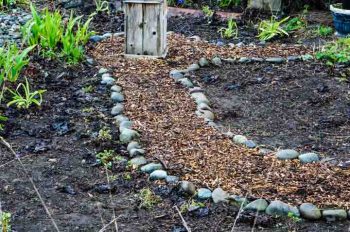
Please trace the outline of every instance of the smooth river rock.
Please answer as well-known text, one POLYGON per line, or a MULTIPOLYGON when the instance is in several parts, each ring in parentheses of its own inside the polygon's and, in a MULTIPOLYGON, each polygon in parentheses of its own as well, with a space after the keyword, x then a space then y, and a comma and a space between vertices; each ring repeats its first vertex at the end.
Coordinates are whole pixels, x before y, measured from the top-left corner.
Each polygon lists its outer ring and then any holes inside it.
POLYGON ((304 203, 300 205, 299 210, 302 217, 306 219, 313 220, 317 220, 321 218, 322 216, 320 209, 319 209, 314 205, 310 203, 304 203))
POLYGON ((297 151, 290 149, 284 149, 286 150, 281 150, 276 153, 276 157, 281 160, 290 160, 298 158, 299 154, 297 151))

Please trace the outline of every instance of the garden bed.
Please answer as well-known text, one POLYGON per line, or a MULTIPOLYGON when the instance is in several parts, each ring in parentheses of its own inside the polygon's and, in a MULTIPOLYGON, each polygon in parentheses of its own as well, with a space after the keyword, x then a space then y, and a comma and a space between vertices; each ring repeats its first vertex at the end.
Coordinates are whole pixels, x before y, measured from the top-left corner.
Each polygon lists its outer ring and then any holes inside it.
POLYGON ((239 134, 244 134, 261 144, 276 148, 293 148, 306 152, 316 152, 334 158, 345 161, 349 159, 348 154, 350 147, 349 121, 350 103, 348 98, 349 84, 340 81, 339 74, 334 76, 330 74, 331 68, 318 63, 302 62, 291 62, 286 64, 257 63, 236 65, 226 65, 220 68, 210 67, 202 69, 196 74, 196 80, 204 89, 209 98, 213 103, 213 107, 218 117, 218 121, 226 127, 239 134))

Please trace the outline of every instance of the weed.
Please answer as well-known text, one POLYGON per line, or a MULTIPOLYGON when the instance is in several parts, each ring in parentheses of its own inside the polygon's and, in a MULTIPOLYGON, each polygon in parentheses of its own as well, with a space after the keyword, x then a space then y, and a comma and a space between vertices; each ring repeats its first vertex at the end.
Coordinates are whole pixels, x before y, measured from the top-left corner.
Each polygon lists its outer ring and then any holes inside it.
POLYGON ((0 123, 1 121, 0 126, 0 130, 1 132, 4 128, 4 126, 2 122, 4 122, 8 120, 8 118, 4 116, 0 115, 0 123))
POLYGON ((0 228, 1 232, 10 232, 11 230, 11 213, 5 212, 0 212, 0 228))
POLYGON ((107 11, 108 15, 110 14, 109 5, 110 4, 106 1, 100 0, 95 0, 96 11, 97 13, 101 13, 107 11))
POLYGON ((87 108, 83 108, 82 111, 84 113, 91 113, 95 110, 94 109, 93 107, 89 107, 87 108))
POLYGON ((111 130, 107 127, 103 127, 105 128, 100 129, 98 135, 98 139, 101 141, 108 141, 112 139, 111 130))
POLYGON ((29 83, 26 77, 25 82, 25 84, 21 83, 18 85, 15 91, 8 89, 8 91, 13 95, 12 98, 14 99, 7 104, 8 107, 14 104, 19 108, 23 108, 27 109, 33 104, 38 105, 36 106, 41 106, 42 100, 43 100, 42 95, 47 90, 37 90, 33 92, 31 92, 29 83), (22 88, 24 94, 21 93, 20 90, 22 88))
POLYGON ((124 179, 128 181, 132 180, 132 177, 130 173, 124 173, 123 176, 124 179))
POLYGON ((277 20, 275 16, 272 16, 270 20, 265 20, 261 21, 258 27, 258 31, 259 31, 258 37, 260 40, 267 41, 277 36, 289 36, 288 32, 283 29, 282 24, 286 22, 289 18, 290 17, 287 17, 279 21, 277 20))
POLYGON ((340 38, 335 41, 329 43, 324 46, 320 51, 316 53, 316 58, 320 60, 325 60, 327 64, 332 66, 336 63, 348 63, 350 60, 350 38, 340 38))
POLYGON ((292 212, 289 212, 287 216, 288 216, 288 218, 292 220, 292 221, 296 223, 301 221, 301 218, 296 215, 292 212))
POLYGON ((241 4, 241 0, 220 0, 219 3, 219 7, 224 8, 228 8, 234 6, 239 6, 241 4))
POLYGON ((84 93, 89 93, 93 92, 94 87, 91 85, 87 86, 84 86, 82 90, 83 90, 84 93))
POLYGON ((316 30, 316 34, 321 37, 325 37, 329 36, 333 34, 333 28, 328 26, 320 25, 316 30))
POLYGON ((287 32, 291 32, 296 31, 302 29, 306 27, 306 21, 301 17, 295 17, 287 21, 284 27, 284 30, 287 32))
POLYGON ((114 155, 114 151, 112 150, 105 150, 102 152, 100 152, 96 154, 97 161, 102 164, 105 165, 109 165, 113 159, 114 155))
POLYGON ((139 207, 142 208, 147 209, 151 209, 156 205, 161 202, 161 198, 153 193, 149 188, 145 188, 141 190, 140 191, 138 195, 141 201, 141 202, 139 207))
POLYGON ((238 35, 238 29, 237 24, 232 18, 228 20, 228 27, 226 28, 220 28, 219 31, 220 32, 222 37, 226 39, 231 39, 229 38, 237 37, 238 35))
POLYGON ((205 17, 208 21, 209 23, 212 19, 214 14, 214 11, 209 8, 211 7, 207 6, 203 6, 202 11, 205 17))
POLYGON ((5 81, 16 82, 22 70, 29 62, 28 53, 33 50, 34 46, 29 47, 22 51, 20 51, 16 44, 12 44, 10 45, 9 45, 4 48, 0 48, 0 85, 2 85, 5 81))
POLYGON ((181 213, 184 213, 188 212, 190 208, 197 207, 201 208, 205 207, 205 204, 202 202, 197 202, 192 199, 192 200, 181 205, 180 210, 181 213))

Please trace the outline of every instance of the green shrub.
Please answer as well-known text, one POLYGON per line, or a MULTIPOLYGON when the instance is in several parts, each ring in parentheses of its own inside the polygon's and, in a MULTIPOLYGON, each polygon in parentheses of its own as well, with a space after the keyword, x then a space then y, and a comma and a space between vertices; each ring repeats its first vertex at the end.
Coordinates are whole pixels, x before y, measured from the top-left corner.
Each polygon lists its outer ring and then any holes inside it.
POLYGON ((278 36, 280 37, 285 36, 289 36, 288 32, 283 29, 282 24, 286 22, 289 18, 290 17, 287 17, 279 21, 276 20, 276 17, 272 16, 270 20, 265 20, 261 21, 258 27, 258 31, 259 31, 258 37, 260 40, 267 41, 278 36))
POLYGON ((11 229, 11 214, 7 212, 0 212, 0 228, 1 232, 9 232, 13 231, 11 229))
POLYGON ((350 38, 339 38, 339 39, 333 42, 331 42, 325 45, 322 49, 322 50, 316 53, 316 58, 320 60, 324 60, 329 65, 333 65, 336 63, 348 63, 350 60, 350 38))

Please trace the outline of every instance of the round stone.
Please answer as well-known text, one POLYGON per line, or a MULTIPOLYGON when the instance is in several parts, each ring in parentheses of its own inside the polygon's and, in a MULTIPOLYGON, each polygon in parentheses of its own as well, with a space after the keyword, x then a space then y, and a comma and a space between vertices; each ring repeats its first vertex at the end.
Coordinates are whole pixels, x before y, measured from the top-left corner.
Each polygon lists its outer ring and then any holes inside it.
POLYGON ((125 129, 132 129, 133 124, 132 121, 124 121, 120 123, 119 127, 119 131, 121 131, 121 132, 125 129))
POLYGON ((150 163, 148 164, 147 164, 141 167, 141 171, 147 173, 151 173, 156 170, 162 170, 163 168, 161 164, 157 163, 150 163))
POLYGON ((306 219, 312 220, 316 220, 320 219, 322 215, 320 209, 319 209, 314 205, 310 203, 303 203, 299 208, 301 216, 306 219))
POLYGON ((256 147, 257 146, 254 141, 250 140, 246 140, 248 141, 244 142, 244 144, 247 148, 251 148, 252 149, 256 147))
POLYGON ((206 200, 210 198, 211 198, 212 194, 212 193, 209 189, 205 188, 200 188, 199 190, 198 188, 197 197, 198 199, 202 200, 206 200))
POLYGON ((130 129, 125 128, 120 134, 119 139, 122 144, 126 144, 134 140, 139 138, 140 135, 139 135, 137 131, 130 129))
POLYGON ((200 103, 204 103, 208 105, 209 105, 209 101, 205 95, 203 93, 199 92, 194 92, 196 93, 192 93, 191 96, 195 101, 197 105, 202 104, 200 103))
POLYGON ((200 103, 197 107, 197 108, 199 111, 203 110, 207 110, 211 111, 211 108, 205 103, 200 103))
POLYGON ((214 112, 213 114, 211 111, 207 110, 201 110, 200 112, 202 113, 202 117, 203 117, 208 120, 211 121, 213 121, 215 118, 214 112))
POLYGON ((276 153, 276 157, 281 160, 290 160, 298 158, 299 154, 297 151, 290 149, 284 149, 286 150, 281 150, 276 153))
POLYGON ((104 74, 108 72, 108 69, 104 68, 100 68, 98 72, 100 75, 104 74))
POLYGON ((264 199, 258 199, 252 202, 247 205, 245 205, 247 206, 243 209, 257 212, 261 212, 265 211, 268 206, 268 202, 264 199))
POLYGON ((212 196, 214 203, 224 202, 228 202, 229 194, 227 192, 220 188, 217 188, 212 192, 212 196))
POLYGON ((310 163, 319 162, 320 159, 319 158, 318 154, 314 153, 307 153, 299 155, 299 157, 298 157, 301 163, 310 163))
POLYGON ((217 66, 221 66, 222 64, 222 62, 220 58, 218 57, 214 57, 211 61, 213 65, 217 66))
POLYGON ((177 184, 177 183, 179 180, 180 179, 176 176, 167 176, 166 178, 166 182, 169 184, 177 184))
POLYGON ((179 70, 172 70, 170 73, 170 77, 174 79, 174 80, 178 80, 184 78, 184 77, 183 73, 179 70))
POLYGON ((114 92, 121 92, 122 91, 122 87, 117 85, 113 85, 111 88, 111 91, 114 92))
POLYGON ((204 67, 209 66, 209 63, 207 59, 205 58, 200 58, 199 62, 198 62, 201 67, 204 67))
POLYGON ((346 220, 347 218, 347 212, 345 210, 341 209, 328 209, 323 211, 323 218, 330 222, 335 221, 339 221, 346 220))
POLYGON ((117 104, 112 108, 111 113, 113 116, 116 116, 122 113, 124 109, 124 108, 123 104, 117 103, 119 104, 117 104))
POLYGON ((299 217, 300 215, 299 211, 297 207, 293 207, 283 202, 276 200, 274 202, 273 200, 267 208, 266 208, 265 212, 270 215, 275 216, 287 216, 291 213, 295 216, 299 217))
POLYGON ((275 63, 282 63, 286 60, 284 58, 278 57, 273 57, 271 58, 266 58, 265 60, 266 62, 275 63))
POLYGON ((113 85, 115 81, 116 80, 107 73, 106 73, 102 75, 102 79, 101 84, 109 85, 113 85))
POLYGON ((189 71, 196 71, 200 69, 200 66, 196 63, 195 63, 191 65, 186 69, 189 71))
POLYGON ((139 149, 133 148, 135 149, 131 149, 129 153, 129 154, 131 157, 140 156, 145 154, 145 150, 143 149, 139 149))
POLYGON ((129 143, 127 147, 127 151, 130 153, 131 150, 134 149, 140 149, 141 147, 138 142, 134 141, 133 141, 129 143))
POLYGON ((124 121, 129 121, 129 118, 124 115, 120 115, 122 114, 115 116, 114 118, 117 122, 117 124, 119 124, 123 122, 124 121))
POLYGON ((178 82, 182 85, 187 88, 192 88, 194 86, 192 82, 187 78, 182 78, 176 81, 178 82))
POLYGON ((137 166, 137 167, 143 165, 145 165, 147 163, 147 159, 146 161, 145 157, 141 156, 137 157, 136 157, 132 159, 129 161, 130 165, 137 166))
POLYGON ((119 102, 119 103, 124 101, 124 97, 122 93, 118 92, 112 92, 111 95, 111 99, 115 102, 119 102))
POLYGON ((180 186, 180 190, 187 194, 191 195, 191 196, 195 194, 196 193, 196 189, 193 183, 192 183, 188 181, 181 181, 180 186))
POLYGON ((236 135, 233 137, 233 141, 238 144, 245 144, 248 140, 245 136, 241 135, 236 135))
POLYGON ((247 63, 251 62, 251 59, 246 57, 242 57, 237 61, 240 63, 247 63))
POLYGON ((157 170, 153 171, 150 175, 150 180, 161 180, 166 178, 167 176, 167 172, 163 170, 157 170))

